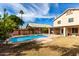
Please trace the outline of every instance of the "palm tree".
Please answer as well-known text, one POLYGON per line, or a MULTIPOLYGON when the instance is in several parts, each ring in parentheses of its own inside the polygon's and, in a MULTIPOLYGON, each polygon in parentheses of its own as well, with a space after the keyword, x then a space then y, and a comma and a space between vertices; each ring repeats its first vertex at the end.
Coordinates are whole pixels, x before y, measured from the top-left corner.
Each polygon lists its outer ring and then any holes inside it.
MULTIPOLYGON (((23 13, 24 14, 23 10, 19 10, 21 11, 19 12, 21 15, 21 20, 22 18, 23 13)), ((22 25, 21 28, 22 30, 22 25)))
POLYGON ((23 13, 24 14, 23 10, 19 10, 21 11, 19 12, 21 15, 21 20, 22 18, 23 13))
POLYGON ((0 16, 0 20, 3 20, 1 18, 1 14, 0 16))
POLYGON ((5 20, 6 9, 5 7, 3 11, 4 11, 4 18, 5 20))

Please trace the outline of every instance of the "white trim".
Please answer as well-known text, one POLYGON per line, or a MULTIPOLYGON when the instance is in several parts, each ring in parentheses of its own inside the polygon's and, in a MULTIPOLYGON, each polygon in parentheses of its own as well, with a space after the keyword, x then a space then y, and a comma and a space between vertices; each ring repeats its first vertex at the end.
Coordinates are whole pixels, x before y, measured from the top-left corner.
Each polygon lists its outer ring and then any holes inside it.
POLYGON ((63 35, 66 36, 66 27, 63 27, 63 35))

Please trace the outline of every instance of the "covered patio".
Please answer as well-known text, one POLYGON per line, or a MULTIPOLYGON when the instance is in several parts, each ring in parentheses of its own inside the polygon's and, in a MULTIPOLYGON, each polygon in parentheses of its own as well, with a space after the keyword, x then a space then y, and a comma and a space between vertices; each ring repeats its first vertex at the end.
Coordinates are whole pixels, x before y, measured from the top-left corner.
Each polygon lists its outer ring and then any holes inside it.
POLYGON ((67 36, 71 35, 75 35, 78 36, 79 34, 79 26, 65 26, 63 27, 57 27, 53 28, 54 34, 59 35, 67 36))
POLYGON ((18 29, 14 30, 11 34, 13 36, 20 35, 24 35, 37 34, 51 34, 52 32, 51 33, 52 29, 52 26, 51 25, 43 24, 30 23, 25 27, 27 28, 23 29, 18 29))
POLYGON ((52 26, 51 25, 43 24, 31 23, 29 23, 26 28, 30 30, 29 31, 31 30, 33 34, 51 34, 52 26))

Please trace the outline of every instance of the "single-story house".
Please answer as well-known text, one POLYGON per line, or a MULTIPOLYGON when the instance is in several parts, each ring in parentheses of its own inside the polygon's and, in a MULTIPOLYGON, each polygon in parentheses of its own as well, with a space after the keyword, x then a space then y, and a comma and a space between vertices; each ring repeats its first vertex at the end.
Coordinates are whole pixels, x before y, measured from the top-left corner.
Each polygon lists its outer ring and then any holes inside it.
POLYGON ((54 34, 65 35, 63 36, 72 35, 79 35, 79 9, 77 9, 71 8, 73 9, 68 9, 61 14, 61 15, 56 18, 55 19, 53 24, 53 28, 54 34))

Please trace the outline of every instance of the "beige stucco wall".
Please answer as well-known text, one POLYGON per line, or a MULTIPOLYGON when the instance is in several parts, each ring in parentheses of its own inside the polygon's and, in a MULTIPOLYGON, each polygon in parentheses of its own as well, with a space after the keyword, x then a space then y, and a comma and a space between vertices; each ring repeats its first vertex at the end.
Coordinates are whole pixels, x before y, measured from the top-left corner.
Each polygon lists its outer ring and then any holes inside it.
POLYGON ((72 33, 72 29, 71 28, 67 28, 67 34, 71 35, 72 33))
POLYGON ((68 26, 75 25, 79 25, 79 10, 72 10, 72 14, 68 15, 67 14, 68 11, 60 17, 54 21, 54 23, 53 27, 57 27, 68 26), (70 22, 69 24, 68 19, 70 18, 74 18, 74 22, 70 22), (61 20, 61 24, 56 23, 60 20, 61 20))
POLYGON ((60 32, 59 28, 55 28, 53 29, 54 33, 55 34, 59 34, 60 32))

